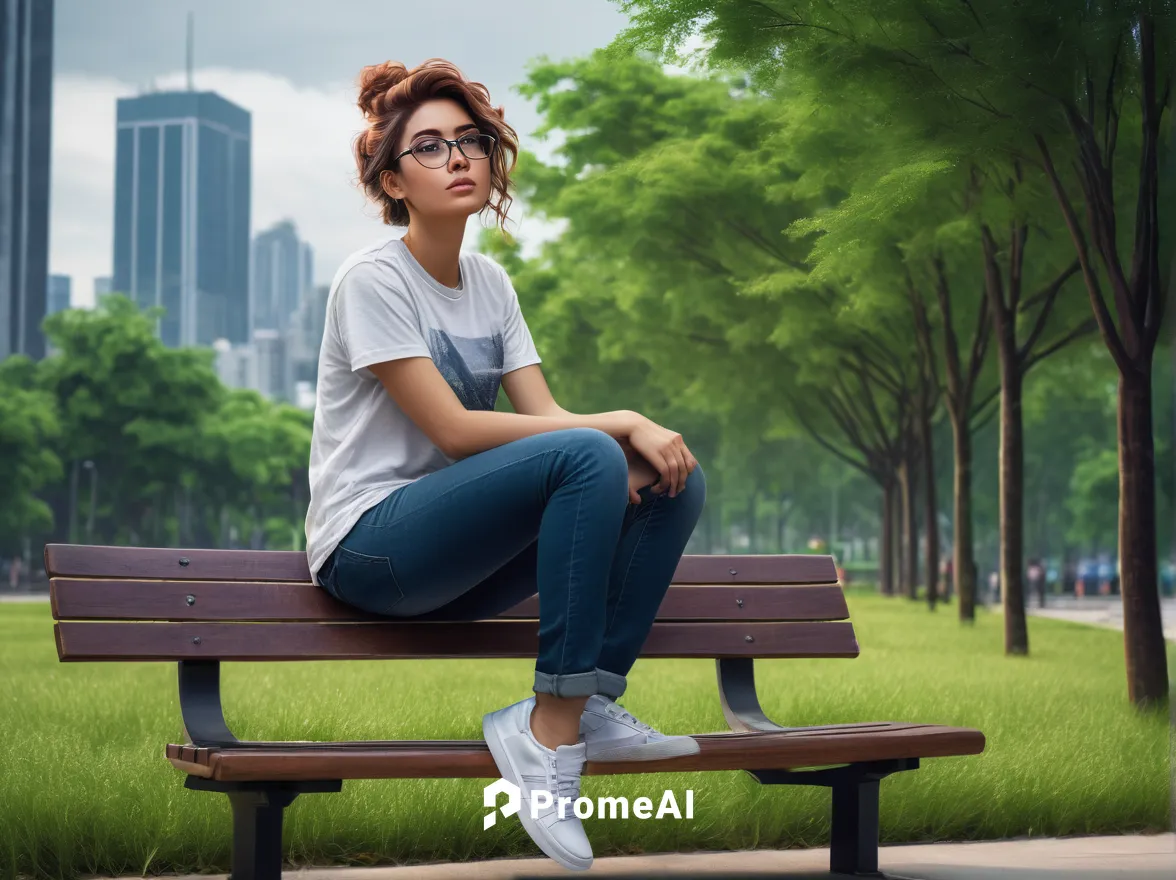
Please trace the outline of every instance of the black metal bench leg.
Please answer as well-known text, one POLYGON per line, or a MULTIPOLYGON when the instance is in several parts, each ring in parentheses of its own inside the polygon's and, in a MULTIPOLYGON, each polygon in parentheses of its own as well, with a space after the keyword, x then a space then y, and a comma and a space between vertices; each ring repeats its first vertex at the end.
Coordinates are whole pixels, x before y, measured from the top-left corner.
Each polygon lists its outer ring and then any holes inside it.
POLYGON ((831 821, 830 871, 835 874, 882 877, 878 869, 880 828, 879 794, 880 780, 893 773, 918 769, 919 758, 901 758, 859 762, 853 764, 819 769, 803 770, 760 769, 746 771, 764 785, 814 785, 830 787, 832 796, 831 821))
POLYGON ((832 785, 832 820, 830 866, 831 872, 852 875, 878 875, 879 815, 879 779, 867 777, 859 780, 848 780, 832 785))
POLYGON ((232 807, 233 823, 232 880, 281 880, 283 810, 297 797, 298 792, 282 791, 242 791, 227 793, 232 807))
POLYGON ((271 781, 220 781, 188 775, 184 783, 185 788, 227 794, 231 804, 233 827, 232 857, 230 880, 281 880, 282 853, 281 848, 284 811, 299 794, 338 792, 342 790, 342 780, 271 781))

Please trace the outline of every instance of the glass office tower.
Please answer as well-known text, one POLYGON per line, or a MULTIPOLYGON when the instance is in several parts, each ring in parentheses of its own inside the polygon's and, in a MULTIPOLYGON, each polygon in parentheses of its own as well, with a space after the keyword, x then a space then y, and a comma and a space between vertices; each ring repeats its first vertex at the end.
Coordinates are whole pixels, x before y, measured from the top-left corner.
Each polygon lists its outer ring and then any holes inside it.
POLYGON ((158 305, 166 310, 158 325, 161 338, 168 346, 209 345, 220 337, 235 343, 247 342, 249 331, 249 278, 251 155, 251 115, 246 111, 212 92, 156 92, 118 101, 113 290, 127 293, 143 307, 158 305))

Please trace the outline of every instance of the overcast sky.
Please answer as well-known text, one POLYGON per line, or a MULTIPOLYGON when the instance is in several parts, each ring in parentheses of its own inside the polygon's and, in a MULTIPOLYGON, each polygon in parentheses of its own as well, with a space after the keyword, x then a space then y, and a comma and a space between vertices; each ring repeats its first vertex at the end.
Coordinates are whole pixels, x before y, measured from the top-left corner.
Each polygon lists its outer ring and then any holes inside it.
MULTIPOLYGON (((627 21, 610 0, 383 0, 56 0, 50 272, 72 275, 74 305, 92 305, 94 276, 111 275, 116 99, 150 88, 184 88, 186 13, 195 11, 195 88, 215 91, 253 113, 253 232, 289 216, 315 250, 315 281, 327 284, 346 255, 369 242, 399 232, 383 225, 355 186, 351 142, 363 123, 355 103, 355 83, 362 66, 391 59, 412 67, 433 56, 452 60, 470 79, 484 83, 527 149, 546 157, 556 142, 541 143, 529 135, 540 123, 532 105, 510 89, 524 80, 526 62, 544 54, 555 60, 582 56, 609 42, 627 21)), ((526 206, 515 200, 508 228, 522 240, 527 255, 553 228, 527 216, 526 206)), ((473 217, 465 246, 473 246, 479 221, 473 217)))

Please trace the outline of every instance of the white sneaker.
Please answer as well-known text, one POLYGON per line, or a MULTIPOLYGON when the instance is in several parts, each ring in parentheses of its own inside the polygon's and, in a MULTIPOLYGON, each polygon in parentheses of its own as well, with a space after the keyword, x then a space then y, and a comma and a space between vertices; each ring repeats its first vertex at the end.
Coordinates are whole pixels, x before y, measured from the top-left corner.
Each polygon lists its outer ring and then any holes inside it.
POLYGON ((521 801, 518 815, 526 831, 543 852, 570 870, 585 870, 593 864, 593 854, 581 821, 572 809, 580 791, 581 774, 586 758, 586 744, 562 745, 552 751, 535 740, 529 721, 536 701, 533 696, 482 717, 484 737, 502 777, 519 788, 521 801), (536 819, 532 819, 531 796, 538 789, 551 793, 551 805, 539 811, 536 819), (562 819, 559 808, 559 797, 571 798, 565 804, 562 819))
POLYGON ((586 756, 588 761, 641 761, 697 754, 700 750, 697 742, 690 736, 667 736, 642 722, 615 702, 597 693, 588 699, 580 723, 580 734, 586 746, 586 756))

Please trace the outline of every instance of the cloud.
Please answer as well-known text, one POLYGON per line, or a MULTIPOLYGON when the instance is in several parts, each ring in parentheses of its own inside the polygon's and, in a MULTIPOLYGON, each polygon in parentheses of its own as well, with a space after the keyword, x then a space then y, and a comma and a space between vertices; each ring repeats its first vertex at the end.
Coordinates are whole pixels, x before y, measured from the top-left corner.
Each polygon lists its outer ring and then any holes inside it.
POLYGON ((55 64, 57 69, 114 76, 137 84, 185 63, 188 12, 194 14, 194 54, 197 67, 268 70, 298 85, 314 85, 356 78, 362 66, 392 58, 413 66, 432 56, 448 57, 494 93, 505 93, 508 85, 520 80, 526 60, 544 52, 554 57, 577 57, 609 42, 628 20, 614 0, 578 0, 574 3, 545 0, 449 0, 444 4, 389 0, 377 4, 367 0, 61 0, 55 0, 55 64))
POLYGON ((100 77, 67 75, 54 78, 50 199, 50 272, 72 275, 72 294, 75 305, 92 303, 92 277, 110 274, 113 242, 113 204, 115 137, 115 102, 118 97, 134 94, 134 90, 115 80, 100 77))
MULTIPOLYGON (((287 217, 295 222, 301 235, 315 250, 315 283, 328 283, 347 254, 375 240, 401 233, 383 224, 376 206, 367 202, 357 185, 350 144, 363 126, 351 83, 315 87, 300 86, 269 72, 215 68, 198 70, 193 78, 196 89, 214 91, 251 112, 253 122, 251 223, 254 234, 287 217)), ((74 305, 85 306, 93 304, 93 277, 111 274, 117 98, 137 94, 139 87, 112 79, 62 72, 55 77, 52 162, 50 272, 72 275, 74 305)), ((524 242, 524 255, 531 256, 542 240, 555 234, 557 226, 527 215, 526 206, 517 198, 510 208, 508 228, 524 242)), ((524 146, 546 156, 552 146, 533 142, 522 133, 534 127, 535 116, 528 106, 512 116, 512 106, 524 104, 516 95, 495 100, 507 106, 507 119, 519 129, 524 146)), ((176 72, 155 79, 159 90, 184 89, 185 73, 176 72)), ((475 245, 479 226, 494 223, 488 211, 484 220, 471 216, 465 240, 466 248, 475 245)))

